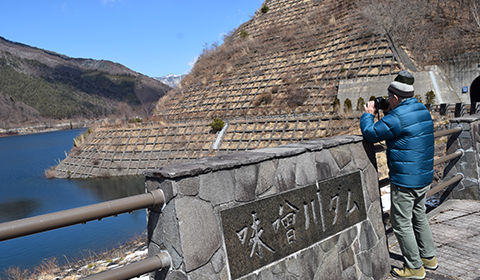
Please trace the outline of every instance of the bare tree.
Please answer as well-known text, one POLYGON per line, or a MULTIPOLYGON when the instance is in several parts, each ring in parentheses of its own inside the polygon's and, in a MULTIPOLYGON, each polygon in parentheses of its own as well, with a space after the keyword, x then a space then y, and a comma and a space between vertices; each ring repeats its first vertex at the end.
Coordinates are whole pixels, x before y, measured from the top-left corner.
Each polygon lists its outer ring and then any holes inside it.
POLYGON ((429 7, 425 2, 412 0, 408 1, 388 0, 362 0, 356 3, 361 13, 363 14, 364 18, 368 20, 368 24, 371 31, 376 34, 383 35, 387 33, 405 42, 417 24, 422 21, 429 7))
POLYGON ((480 19, 479 12, 480 4, 478 0, 472 0, 470 9, 473 17, 478 27, 480 28, 480 19))
POLYGON ((417 62, 425 64, 438 61, 440 57, 446 57, 463 53, 478 48, 480 41, 480 0, 426 0, 422 1, 414 0, 361 0, 355 3, 364 20, 364 30, 382 36, 388 34, 396 44, 406 48, 417 62))

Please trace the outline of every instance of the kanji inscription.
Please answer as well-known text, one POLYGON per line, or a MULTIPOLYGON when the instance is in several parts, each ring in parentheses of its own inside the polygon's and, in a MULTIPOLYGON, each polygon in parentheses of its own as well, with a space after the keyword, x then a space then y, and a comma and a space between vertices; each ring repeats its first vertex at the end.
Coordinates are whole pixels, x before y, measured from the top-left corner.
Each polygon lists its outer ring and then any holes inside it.
POLYGON ((307 247, 366 219, 366 213, 360 171, 307 186, 279 194, 260 200, 221 211, 223 229, 232 280, 245 275, 259 268, 307 247))

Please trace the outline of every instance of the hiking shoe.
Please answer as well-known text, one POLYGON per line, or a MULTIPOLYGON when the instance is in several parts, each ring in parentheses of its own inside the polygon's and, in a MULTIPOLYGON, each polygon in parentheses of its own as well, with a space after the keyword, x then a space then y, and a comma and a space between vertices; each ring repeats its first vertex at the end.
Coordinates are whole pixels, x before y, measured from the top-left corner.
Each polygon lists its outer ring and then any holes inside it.
POLYGON ((422 258, 422 261, 424 265, 424 269, 435 270, 438 268, 438 263, 436 257, 434 257, 430 259, 422 258))
POLYGON ((410 279, 425 279, 426 275, 424 267, 423 266, 418 269, 408 268, 404 267, 403 269, 395 268, 392 270, 391 274, 396 277, 410 279))

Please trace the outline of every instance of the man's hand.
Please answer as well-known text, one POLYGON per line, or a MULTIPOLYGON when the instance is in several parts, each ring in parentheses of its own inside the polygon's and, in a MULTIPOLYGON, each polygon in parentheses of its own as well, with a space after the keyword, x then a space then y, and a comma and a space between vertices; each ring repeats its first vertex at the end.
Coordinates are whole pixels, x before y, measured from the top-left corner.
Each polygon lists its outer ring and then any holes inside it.
POLYGON ((375 103, 374 101, 370 101, 365 105, 364 106, 365 112, 368 113, 374 114, 375 112, 375 103))

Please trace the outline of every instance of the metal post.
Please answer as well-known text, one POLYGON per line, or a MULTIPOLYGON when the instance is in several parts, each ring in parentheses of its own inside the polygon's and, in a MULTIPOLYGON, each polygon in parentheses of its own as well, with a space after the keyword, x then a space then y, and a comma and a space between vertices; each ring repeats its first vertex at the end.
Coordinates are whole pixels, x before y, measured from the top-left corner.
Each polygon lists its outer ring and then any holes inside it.
POLYGON ((439 111, 440 115, 446 115, 448 114, 450 110, 449 109, 449 104, 443 103, 441 104, 440 105, 440 109, 439 111))
POLYGON ((465 104, 463 103, 456 103, 455 108, 455 118, 461 117, 465 115, 465 104))

